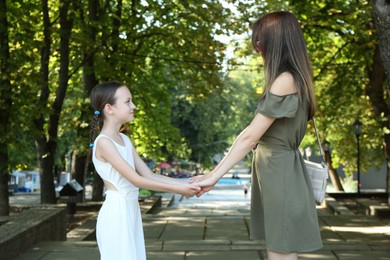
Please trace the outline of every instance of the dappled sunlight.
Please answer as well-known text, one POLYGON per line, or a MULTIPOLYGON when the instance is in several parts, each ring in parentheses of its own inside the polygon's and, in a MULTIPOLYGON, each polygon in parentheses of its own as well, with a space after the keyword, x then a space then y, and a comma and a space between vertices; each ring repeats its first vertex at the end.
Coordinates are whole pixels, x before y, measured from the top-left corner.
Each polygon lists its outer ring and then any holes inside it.
POLYGON ((250 205, 250 203, 242 203, 226 202, 222 202, 216 203, 218 202, 204 202, 200 203, 196 203, 192 206, 195 208, 203 208, 207 209, 211 208, 220 209, 232 208, 239 209, 247 209, 250 205))
MULTIPOLYGON (((194 223, 186 222, 188 223, 183 223, 173 222, 172 224, 172 222, 168 224, 167 229, 173 228, 173 226, 176 228, 190 228, 192 229, 194 225, 194 223)), ((203 224, 202 226, 200 223, 199 228, 203 229, 203 224)))
POLYGON ((148 258, 153 257, 160 257, 166 259, 170 259, 167 257, 184 257, 185 253, 186 252, 158 252, 160 251, 155 252, 151 251, 147 251, 147 254, 148 258))
POLYGON ((336 259, 331 253, 327 254, 321 253, 300 253, 299 255, 299 259, 324 259, 328 260, 332 259, 336 259))
POLYGON ((386 234, 390 237, 390 226, 356 226, 352 227, 342 226, 332 226, 330 227, 322 227, 322 229, 337 232, 350 232, 354 233, 371 234, 386 234))

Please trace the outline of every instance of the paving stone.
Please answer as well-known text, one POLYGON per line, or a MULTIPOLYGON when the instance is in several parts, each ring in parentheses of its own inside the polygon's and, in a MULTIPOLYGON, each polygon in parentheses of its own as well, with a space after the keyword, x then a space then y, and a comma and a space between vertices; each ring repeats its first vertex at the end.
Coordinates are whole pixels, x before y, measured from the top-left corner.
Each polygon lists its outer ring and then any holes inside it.
POLYGON ((160 239, 164 241, 167 240, 202 240, 204 232, 204 219, 191 219, 187 218, 180 221, 174 221, 170 220, 167 225, 160 239))
POLYGON ((340 243, 338 244, 331 244, 333 245, 326 244, 324 245, 323 250, 342 250, 349 251, 347 250, 365 251, 370 251, 371 249, 369 246, 362 244, 341 243, 340 243))
POLYGON ((192 243, 184 244, 166 244, 164 243, 163 247, 163 251, 230 251, 230 245, 212 244, 196 244, 192 243))
POLYGON ((258 253, 259 252, 253 251, 247 252, 237 251, 219 252, 215 252, 214 250, 212 251, 189 252, 186 257, 186 260, 223 260, 232 259, 239 260, 237 259, 248 260, 257 260, 261 259, 258 253))
POLYGON ((201 251, 205 250, 216 251, 229 251, 230 249, 231 241, 227 240, 178 240, 176 241, 165 241, 163 247, 163 251, 201 251))
POLYGON ((376 244, 374 245, 370 244, 368 245, 371 250, 376 250, 374 251, 378 250, 378 251, 382 250, 386 250, 390 251, 390 239, 389 241, 388 239, 387 244, 376 244))
MULTIPOLYGON (((266 259, 265 240, 253 241, 249 240, 248 228, 250 224, 249 198, 244 198, 240 190, 235 191, 217 190, 200 198, 183 199, 180 203, 177 195, 173 205, 177 208, 164 208, 153 214, 143 215, 143 221, 147 256, 148 260, 239 260, 266 259)), ((384 260, 390 260, 390 220, 371 216, 357 215, 335 215, 328 209, 322 206, 317 206, 319 221, 324 247, 318 251, 299 254, 299 259, 318 259, 341 260, 345 259, 384 260)), ((84 260, 99 258, 98 250, 95 242, 86 243, 82 242, 43 242, 37 244, 17 260, 79 259, 84 260)))
POLYGON ((185 258, 185 252, 181 251, 177 252, 148 252, 147 250, 147 259, 150 260, 184 260, 185 258))
POLYGON ((339 258, 336 259, 345 260, 350 260, 348 259, 355 260, 390 260, 390 251, 334 251, 335 255, 339 258))
POLYGON ((100 254, 99 254, 98 250, 92 250, 84 249, 84 251, 70 252, 49 252, 43 256, 40 260, 54 260, 52 259, 59 260, 65 260, 69 259, 76 260, 95 260, 100 258, 100 254))
POLYGON ((15 259, 16 260, 35 260, 42 259, 42 257, 47 253, 46 251, 42 251, 34 252, 30 250, 15 259))
POLYGON ((232 243, 234 245, 265 245, 265 240, 233 240, 232 243))
POLYGON ((217 218, 207 218, 206 239, 214 238, 218 238, 222 239, 224 238, 228 239, 247 240, 249 239, 249 233, 244 218, 240 217, 230 218, 219 217, 217 218))
POLYGON ((299 256, 299 260, 312 259, 316 259, 314 260, 321 259, 330 260, 335 259, 335 260, 337 259, 334 254, 331 251, 321 250, 316 252, 300 253, 299 256))
POLYGON ((337 232, 342 239, 353 242, 354 241, 365 241, 380 240, 384 238, 385 236, 382 234, 368 234, 357 232, 337 232))
POLYGON ((150 251, 161 251, 163 247, 163 242, 161 241, 151 241, 145 240, 145 247, 147 252, 150 251))
POLYGON ((230 249, 233 251, 253 251, 266 250, 266 246, 264 245, 259 245, 253 244, 255 245, 232 245, 230 249))
POLYGON ((154 222, 144 221, 143 223, 144 235, 145 239, 150 239, 158 240, 162 234, 167 224, 167 221, 154 222))
POLYGON ((166 241, 165 240, 164 245, 186 245, 190 244, 197 245, 231 245, 232 243, 232 241, 228 240, 195 240, 191 241, 185 240, 169 240, 171 241, 166 241))
POLYGON ((321 230, 321 236, 323 241, 326 240, 324 241, 331 239, 341 239, 341 238, 338 234, 338 233, 330 231, 329 229, 329 231, 325 231, 321 230))
POLYGON ((99 259, 99 254, 96 242, 70 242, 49 241, 45 242, 40 242, 35 245, 24 254, 15 259, 18 260, 46 260, 77 259, 84 260, 95 259, 99 259))

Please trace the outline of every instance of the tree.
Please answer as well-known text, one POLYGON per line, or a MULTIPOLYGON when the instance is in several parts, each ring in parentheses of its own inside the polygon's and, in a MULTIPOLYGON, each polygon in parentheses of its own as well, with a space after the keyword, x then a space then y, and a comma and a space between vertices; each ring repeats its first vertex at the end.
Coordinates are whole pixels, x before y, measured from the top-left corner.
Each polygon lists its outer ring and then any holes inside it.
MULTIPOLYGON (((96 37, 97 38, 99 20, 100 18, 99 13, 103 13, 100 9, 98 0, 87 0, 87 8, 83 7, 83 2, 79 3, 75 6, 76 11, 79 15, 79 21, 82 34, 80 36, 82 55, 83 59, 82 64, 83 83, 84 87, 82 98, 85 104, 80 106, 79 124, 76 125, 77 131, 77 143, 89 143, 86 141, 89 137, 89 129, 87 122, 90 118, 91 113, 87 100, 92 89, 98 82, 96 74, 95 65, 96 37)), ((73 145, 72 154, 75 159, 75 165, 73 175, 78 183, 84 186, 89 167, 91 151, 86 145, 82 146, 77 145, 73 145)), ((103 198, 103 182, 98 174, 94 174, 93 183, 93 187, 92 201, 101 201, 103 198)))
POLYGON ((1 0, 0 3, 0 74, 0 133, 2 133, 2 138, 0 138, 0 216, 9 215, 8 183, 8 162, 9 164, 8 151, 7 136, 10 130, 9 126, 10 114, 12 102, 12 89, 10 75, 9 71, 11 67, 9 61, 10 54, 9 47, 8 22, 7 17, 7 0, 1 0))
POLYGON ((71 0, 61 0, 59 6, 59 23, 60 27, 59 32, 60 41, 59 46, 59 64, 58 87, 56 88, 55 97, 53 102, 49 102, 49 98, 51 93, 50 82, 49 78, 50 70, 49 66, 52 46, 52 24, 50 20, 49 8, 47 0, 42 0, 43 26, 43 33, 44 37, 41 55, 41 64, 40 69, 41 81, 40 98, 36 110, 39 116, 33 120, 36 128, 35 137, 38 155, 38 160, 40 172, 41 192, 41 203, 55 203, 56 199, 54 187, 54 167, 57 145, 58 127, 63 103, 68 85, 69 75, 68 76, 69 68, 70 36, 72 27, 72 23, 68 13, 71 0), (50 107, 49 112, 45 107, 50 107))
MULTIPOLYGON (((90 90, 99 81, 116 79, 123 82, 129 86, 137 103, 138 111, 134 129, 131 133, 138 151, 145 158, 153 157, 163 160, 170 156, 186 156, 186 141, 181 137, 177 128, 171 125, 171 86, 178 85, 183 86, 182 93, 186 93, 190 98, 210 94, 213 87, 221 84, 218 73, 223 56, 224 46, 214 39, 214 35, 223 31, 240 31, 244 26, 239 23, 235 26, 229 26, 233 13, 223 7, 220 2, 199 1, 195 3, 179 2, 181 3, 159 2, 119 1, 115 2, 83 1, 73 5, 78 16, 75 20, 74 41, 72 46, 80 46, 81 54, 76 51, 77 62, 74 66, 75 74, 78 67, 83 67, 84 91, 82 96, 72 96, 78 100, 76 107, 69 108, 67 115, 77 115, 78 121, 71 120, 77 130, 77 142, 72 146, 76 159, 76 176, 81 183, 84 179, 86 166, 87 149, 79 144, 88 144, 89 120, 91 112, 87 105, 90 90), (231 29, 217 29, 217 26, 223 26, 231 29), (80 109, 81 113, 73 112, 80 109)), ((101 199, 101 189, 94 189, 94 197, 101 199)), ((99 179, 95 173, 95 180, 99 179)))
POLYGON ((373 12, 373 18, 375 26, 377 30, 378 44, 374 56, 374 63, 370 75, 370 84, 367 90, 370 95, 377 116, 381 118, 381 125, 385 130, 383 134, 384 142, 384 149, 386 157, 387 169, 387 186, 388 202, 390 205, 390 124, 390 106, 388 99, 390 92, 390 0, 373 0, 371 1, 373 12), (387 85, 385 82, 385 76, 387 79, 387 85))
POLYGON ((346 174, 351 175, 356 169, 356 141, 351 126, 355 119, 359 118, 364 123, 364 131, 362 137, 361 153, 366 155, 361 160, 362 172, 371 167, 378 167, 383 161, 383 133, 380 124, 381 119, 375 114, 373 105, 366 93, 366 89, 369 84, 368 72, 372 67, 375 48, 375 39, 373 35, 373 28, 371 27, 370 6, 368 1, 352 1, 348 2, 342 1, 311 1, 307 2, 297 1, 290 1, 288 8, 296 14, 302 25, 313 66, 316 94, 318 98, 318 112, 316 116, 321 134, 322 140, 328 140, 333 147, 332 160, 336 168, 341 164, 345 165, 346 174))
MULTIPOLYGON (((257 5, 252 13, 260 14, 278 10, 288 10, 294 12, 302 26, 313 68, 315 88, 318 104, 318 110, 316 116, 322 140, 330 141, 332 148, 332 168, 337 168, 340 164, 344 165, 347 175, 352 175, 356 168, 356 142, 351 125, 358 116, 364 124, 364 130, 362 138, 361 152, 366 155, 361 160, 362 172, 371 167, 378 167, 384 160, 383 151, 383 126, 381 126, 384 117, 376 114, 375 102, 367 91, 371 83, 368 76, 376 64, 373 59, 376 43, 370 14, 371 8, 368 1, 292 1, 273 1, 257 5)), ((311 124, 301 146, 315 146, 316 139, 311 124)), ((252 47, 249 46, 248 51, 242 54, 246 55, 253 55, 252 47)), ((257 18, 254 14, 252 21, 257 18)), ((332 177, 338 177, 335 173, 332 177)))

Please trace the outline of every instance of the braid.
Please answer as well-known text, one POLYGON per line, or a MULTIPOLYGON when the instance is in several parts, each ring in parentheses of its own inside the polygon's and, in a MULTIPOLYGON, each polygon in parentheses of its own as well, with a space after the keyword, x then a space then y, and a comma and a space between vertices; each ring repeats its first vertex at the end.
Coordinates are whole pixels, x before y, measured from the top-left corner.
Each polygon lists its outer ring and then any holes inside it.
POLYGON ((96 112, 95 110, 95 114, 94 116, 91 120, 90 140, 90 147, 92 148, 94 144, 95 139, 97 135, 97 133, 99 133, 102 126, 102 119, 101 112, 97 110, 96 112))

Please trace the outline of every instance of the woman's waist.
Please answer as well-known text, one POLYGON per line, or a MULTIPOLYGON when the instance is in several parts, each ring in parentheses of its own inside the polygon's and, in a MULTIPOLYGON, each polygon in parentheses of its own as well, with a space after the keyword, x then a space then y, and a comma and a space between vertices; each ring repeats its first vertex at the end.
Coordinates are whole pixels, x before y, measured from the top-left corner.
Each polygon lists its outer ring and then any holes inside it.
POLYGON ((272 140, 264 140, 266 141, 260 140, 257 144, 256 149, 265 149, 271 151, 279 151, 283 152, 290 151, 297 151, 299 146, 299 144, 295 143, 290 143, 281 141, 281 140, 274 139, 272 140))

